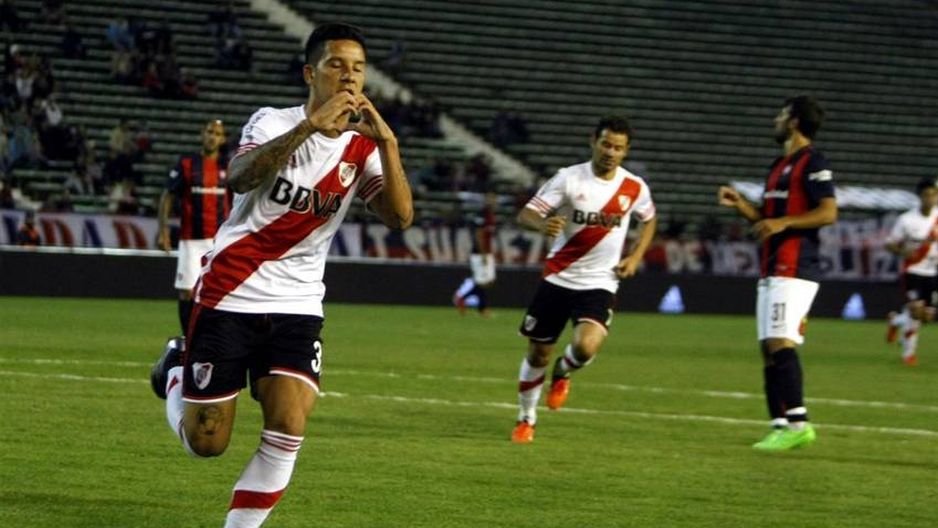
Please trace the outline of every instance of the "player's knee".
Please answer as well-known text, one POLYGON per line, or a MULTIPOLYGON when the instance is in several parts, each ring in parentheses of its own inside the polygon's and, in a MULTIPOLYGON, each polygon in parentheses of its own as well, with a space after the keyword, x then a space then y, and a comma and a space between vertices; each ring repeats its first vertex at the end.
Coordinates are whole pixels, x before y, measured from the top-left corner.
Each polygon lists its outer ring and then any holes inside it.
POLYGON ((584 362, 590 360, 597 354, 602 343, 602 339, 591 339, 587 338, 573 343, 573 351, 575 359, 584 362))
POLYGON ((188 447, 192 454, 199 457, 215 457, 224 453, 228 445, 228 438, 223 439, 215 437, 196 434, 187 437, 188 443, 188 447))
POLYGON ((270 430, 289 435, 296 436, 304 436, 306 426, 307 416, 299 412, 294 412, 281 416, 276 416, 266 419, 264 427, 266 430, 270 430))
POLYGON ((795 348, 796 344, 794 341, 782 338, 768 338, 762 342, 763 348, 763 354, 767 354, 771 356, 784 349, 795 348))
POLYGON ((529 347, 527 359, 529 364, 533 367, 538 368, 542 368, 548 365, 554 346, 531 342, 529 347))

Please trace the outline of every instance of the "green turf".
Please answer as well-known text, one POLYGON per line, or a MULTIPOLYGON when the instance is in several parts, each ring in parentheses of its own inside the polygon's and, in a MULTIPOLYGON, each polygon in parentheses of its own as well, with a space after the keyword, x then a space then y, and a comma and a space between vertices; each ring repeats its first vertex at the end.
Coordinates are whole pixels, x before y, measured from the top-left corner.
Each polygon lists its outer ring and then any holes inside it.
MULTIPOLYGON (((882 343, 883 324, 812 320, 803 350, 809 411, 818 427, 818 443, 805 450, 774 455, 755 452, 748 446, 765 434, 760 368, 751 318, 619 314, 597 362, 575 376, 567 412, 542 412, 534 445, 516 446, 507 441, 515 417, 516 375, 525 342, 515 334, 521 311, 501 310, 489 321, 439 308, 328 305, 325 332, 324 396, 314 412, 291 486, 266 527, 647 527, 933 526, 938 515, 938 432, 938 417, 936 332, 924 329, 920 367, 907 369, 898 360, 898 352, 882 343)), ((242 396, 232 445, 222 458, 197 461, 186 456, 166 425, 161 402, 149 392, 148 367, 176 326, 173 302, 0 298, 0 527, 221 527, 233 482, 257 445, 260 422, 257 405, 242 396)))

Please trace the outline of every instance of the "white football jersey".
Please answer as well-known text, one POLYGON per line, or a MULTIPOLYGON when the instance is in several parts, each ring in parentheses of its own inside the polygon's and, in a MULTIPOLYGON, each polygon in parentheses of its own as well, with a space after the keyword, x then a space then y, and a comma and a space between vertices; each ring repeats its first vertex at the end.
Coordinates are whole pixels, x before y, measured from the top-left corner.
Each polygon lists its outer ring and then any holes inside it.
POLYGON ((922 215, 920 208, 916 207, 899 216, 886 240, 887 243, 894 243, 907 250, 915 250, 914 254, 903 261, 903 270, 917 275, 928 276, 936 276, 938 272, 938 245, 935 240, 938 234, 938 207, 932 209, 928 216, 922 215))
POLYGON ((566 217, 566 227, 554 242, 545 262, 544 277, 548 282, 574 290, 603 289, 616 293, 620 281, 613 270, 622 257, 631 215, 635 214, 643 221, 650 221, 655 215, 655 207, 647 184, 639 177, 620 167, 609 181, 594 176, 590 161, 561 169, 548 181, 526 205, 542 216, 557 215, 566 217))
MULTIPOLYGON (((206 255, 195 297, 196 302, 216 309, 245 313, 279 313, 323 315, 322 300, 326 289, 322 281, 328 248, 355 194, 367 203, 383 189, 383 173, 377 147, 372 140, 353 132, 346 132, 333 139, 316 132, 296 150, 285 167, 268 183, 245 193, 235 195, 231 214, 216 234, 212 251, 206 255)), ((254 113, 244 128, 236 157, 288 132, 306 118, 303 106, 281 109, 263 108, 254 113)))

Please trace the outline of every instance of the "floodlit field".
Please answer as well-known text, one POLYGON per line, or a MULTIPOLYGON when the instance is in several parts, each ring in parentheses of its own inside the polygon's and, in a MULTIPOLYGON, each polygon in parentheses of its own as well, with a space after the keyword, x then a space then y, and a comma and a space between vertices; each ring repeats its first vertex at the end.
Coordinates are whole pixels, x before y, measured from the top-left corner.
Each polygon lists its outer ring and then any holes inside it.
MULTIPOLYGON (((519 447, 507 441, 515 419, 516 375, 525 342, 515 334, 521 310, 501 310, 490 321, 440 308, 329 305, 325 330, 324 398, 318 401, 290 488, 266 527, 608 527, 935 526, 938 514, 938 332, 925 328, 919 368, 903 367, 895 350, 882 344, 883 324, 813 320, 803 350, 809 411, 818 427, 819 441, 807 450, 773 455, 754 452, 748 446, 766 432, 760 365, 751 318, 618 314, 610 338, 596 362, 575 377, 567 411, 541 414, 535 444, 519 447)), ((176 326, 173 302, 0 298, 0 527, 221 527, 233 482, 257 445, 260 421, 256 404, 242 395, 233 443, 222 458, 198 461, 185 455, 165 423, 162 403, 149 392, 149 367, 176 326)))

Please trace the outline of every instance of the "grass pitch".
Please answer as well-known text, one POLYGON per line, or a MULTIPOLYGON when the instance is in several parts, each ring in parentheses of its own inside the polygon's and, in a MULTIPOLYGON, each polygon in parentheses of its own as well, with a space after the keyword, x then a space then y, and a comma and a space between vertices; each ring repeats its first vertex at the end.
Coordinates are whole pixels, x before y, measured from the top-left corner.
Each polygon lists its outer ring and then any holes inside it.
MULTIPOLYGON (((597 362, 575 376, 567 410, 541 413, 535 444, 515 446, 507 440, 515 418, 516 373, 526 343, 515 333, 521 310, 500 310, 491 321, 441 308, 327 305, 323 386, 290 487, 265 527, 614 527, 933 526, 938 515, 938 394, 938 335, 927 327, 922 337, 919 368, 903 367, 896 349, 882 344, 882 324, 813 319, 802 351, 809 411, 818 428, 819 442, 805 450, 773 455, 754 452, 749 446, 767 431, 752 317, 667 316, 619 313, 597 362)), ((174 302, 0 298, 0 527, 221 527, 232 485, 259 442, 259 407, 242 394, 231 447, 220 459, 196 460, 186 456, 165 423, 162 403, 149 392, 148 368, 176 327, 174 302)))

